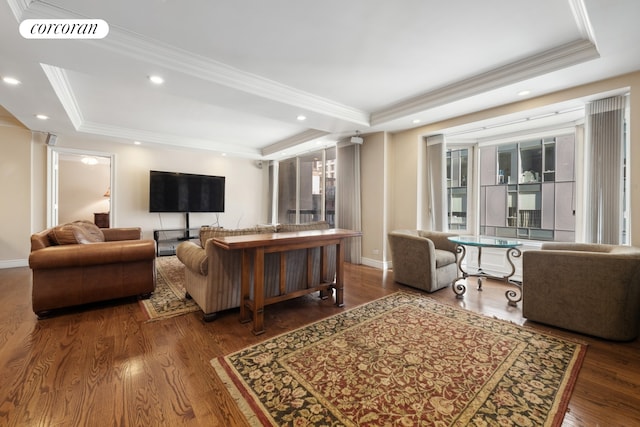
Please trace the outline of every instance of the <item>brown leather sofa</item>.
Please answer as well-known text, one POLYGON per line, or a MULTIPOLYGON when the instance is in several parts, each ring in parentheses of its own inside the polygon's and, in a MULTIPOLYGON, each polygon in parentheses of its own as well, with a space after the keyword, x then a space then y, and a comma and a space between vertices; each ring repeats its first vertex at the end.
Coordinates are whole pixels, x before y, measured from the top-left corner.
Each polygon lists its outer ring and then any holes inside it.
POLYGON ((148 297, 155 289, 156 278, 155 267, 156 243, 152 240, 141 240, 141 228, 122 228, 100 229, 92 223, 83 220, 47 229, 31 236, 31 252, 29 258, 29 265, 32 270, 32 297, 33 311, 41 318, 49 315, 51 310, 94 302, 133 296, 148 297))

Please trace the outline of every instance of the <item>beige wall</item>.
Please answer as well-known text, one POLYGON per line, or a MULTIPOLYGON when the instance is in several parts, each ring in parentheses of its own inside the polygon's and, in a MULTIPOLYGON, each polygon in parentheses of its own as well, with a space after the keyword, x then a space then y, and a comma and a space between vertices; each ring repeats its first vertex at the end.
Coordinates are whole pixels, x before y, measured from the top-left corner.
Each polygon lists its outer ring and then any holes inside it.
POLYGON ((369 231, 363 234, 362 241, 362 252, 363 264, 385 269, 386 251, 386 235, 389 218, 388 212, 389 202, 389 182, 387 144, 388 146, 388 133, 381 132, 366 136, 361 152, 362 220, 362 228, 369 231))
MULTIPOLYGON (((393 201, 390 214, 391 221, 390 229, 413 228, 423 228, 423 224, 428 224, 428 214, 423 208, 424 188, 420 186, 424 181, 424 174, 426 162, 424 137, 437 134, 444 129, 454 126, 542 106, 623 88, 630 88, 631 115, 630 136, 631 144, 630 166, 631 176, 630 182, 631 200, 631 243, 636 246, 640 246, 640 99, 640 71, 617 77, 573 88, 528 100, 442 121, 392 135, 390 147, 393 166, 390 179, 393 193, 393 201)), ((369 230, 364 229, 364 234, 369 230)))
POLYGON ((110 185, 110 168, 108 164, 100 163, 93 165, 84 164, 80 161, 81 156, 65 156, 59 160, 59 196, 58 223, 65 223, 80 220, 94 221, 94 213, 108 212, 110 208, 109 201, 104 195, 110 185))
POLYGON ((31 132, 9 115, 0 114, 0 245, 0 268, 21 265, 30 247, 29 237, 30 233, 31 188, 30 169, 31 132))
MULTIPOLYGON (((112 189, 112 223, 116 226, 142 226, 144 238, 152 238, 154 229, 165 228, 180 228, 184 226, 184 214, 174 213, 148 213, 149 173, 150 169, 226 176, 226 205, 224 213, 192 213, 189 224, 193 227, 215 223, 228 228, 247 227, 267 221, 268 168, 259 169, 251 159, 228 158, 216 153, 201 151, 169 149, 156 146, 137 146, 106 139, 100 140, 59 135, 56 148, 69 148, 114 154, 115 185, 112 189)), ((3 208, 10 202, 11 209, 2 209, 0 221, 0 268, 26 265, 30 248, 29 239, 31 233, 44 229, 47 225, 46 205, 47 195, 47 147, 41 134, 35 134, 32 141, 31 131, 0 126, 0 144, 3 154, 0 160, 2 179, 0 183, 0 192, 3 208)))
POLYGON ((227 228, 247 227, 267 221, 267 178, 268 168, 259 169, 255 164, 254 160, 225 157, 218 153, 201 151, 170 149, 157 146, 134 145, 103 141, 91 141, 58 137, 58 147, 81 149, 111 153, 115 154, 114 167, 115 182, 112 191, 112 223, 116 226, 142 226, 145 237, 152 238, 153 229, 185 227, 185 215, 180 213, 152 213, 148 212, 149 202, 149 170, 155 170, 226 176, 225 213, 190 213, 190 227, 212 224, 218 224, 227 228))

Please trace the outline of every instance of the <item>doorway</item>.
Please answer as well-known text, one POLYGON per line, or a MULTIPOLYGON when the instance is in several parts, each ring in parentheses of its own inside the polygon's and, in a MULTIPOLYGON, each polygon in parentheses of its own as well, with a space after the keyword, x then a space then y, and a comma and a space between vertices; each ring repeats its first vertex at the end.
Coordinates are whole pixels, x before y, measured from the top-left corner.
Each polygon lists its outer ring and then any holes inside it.
POLYGON ((114 176, 113 172, 114 160, 114 154, 65 148, 48 147, 47 155, 48 163, 47 220, 47 227, 52 227, 56 225, 79 220, 85 220, 93 222, 102 227, 110 227, 114 221, 114 176))

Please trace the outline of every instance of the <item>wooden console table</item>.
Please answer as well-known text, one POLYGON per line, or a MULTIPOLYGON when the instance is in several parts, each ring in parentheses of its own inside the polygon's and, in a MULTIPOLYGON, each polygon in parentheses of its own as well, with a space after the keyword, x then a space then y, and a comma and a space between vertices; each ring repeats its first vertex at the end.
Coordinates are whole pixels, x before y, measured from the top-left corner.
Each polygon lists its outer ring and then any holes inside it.
MULTIPOLYGON (((344 243, 346 238, 362 236, 361 232, 342 229, 317 230, 219 237, 213 239, 214 244, 226 250, 242 250, 242 265, 240 319, 243 323, 252 321, 248 311, 253 313, 253 333, 257 335, 264 332, 264 306, 273 303, 300 296, 316 291, 325 291, 331 288, 336 288, 336 306, 343 307, 344 275, 344 243), (280 287, 282 294, 277 296, 265 299, 264 294, 264 253, 280 253, 280 271, 285 272, 286 259, 285 252, 291 250, 330 246, 336 244, 336 276, 335 283, 327 283, 317 286, 309 287, 310 282, 307 283, 307 289, 285 294, 285 274, 280 275, 280 287), (253 301, 250 295, 250 272, 252 259, 254 272, 253 289, 253 301)), ((323 250, 321 258, 321 271, 326 272, 326 250, 323 250)), ((311 272, 306 275, 310 281, 311 272)), ((308 269, 312 269, 312 265, 308 265, 308 269)))

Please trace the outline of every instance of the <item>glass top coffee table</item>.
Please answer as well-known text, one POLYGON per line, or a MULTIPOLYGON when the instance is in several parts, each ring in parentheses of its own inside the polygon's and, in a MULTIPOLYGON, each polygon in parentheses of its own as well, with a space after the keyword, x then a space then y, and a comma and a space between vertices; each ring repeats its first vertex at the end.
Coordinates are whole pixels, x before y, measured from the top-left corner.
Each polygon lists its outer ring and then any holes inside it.
POLYGON ((456 278, 452 284, 452 288, 457 298, 462 298, 466 291, 466 285, 458 282, 467 279, 467 277, 478 277, 478 291, 482 291, 482 281, 485 277, 504 281, 506 283, 518 287, 518 292, 512 289, 507 290, 505 294, 510 306, 517 306, 517 304, 522 298, 521 283, 511 279, 517 270, 513 262, 513 258, 522 256, 519 247, 523 245, 520 241, 513 239, 484 236, 453 236, 447 238, 457 245, 457 253, 461 255, 457 259, 458 268, 462 275, 456 278), (506 249, 506 258, 511 267, 511 271, 507 274, 503 276, 493 275, 483 271, 481 261, 483 248, 499 248, 506 249), (466 246, 478 247, 478 269, 473 272, 465 271, 462 267, 462 263, 466 255, 466 246))

